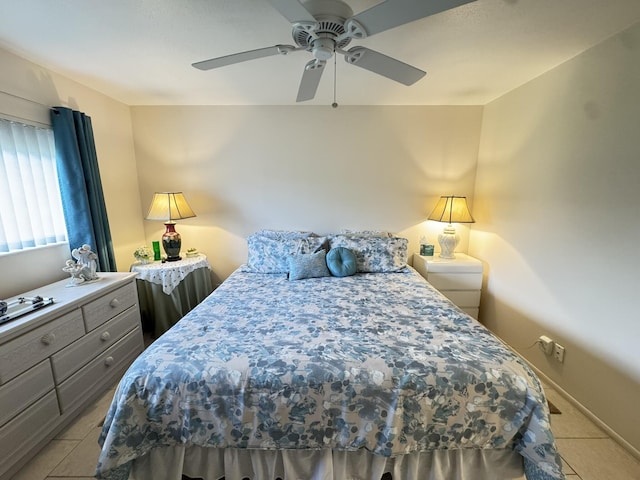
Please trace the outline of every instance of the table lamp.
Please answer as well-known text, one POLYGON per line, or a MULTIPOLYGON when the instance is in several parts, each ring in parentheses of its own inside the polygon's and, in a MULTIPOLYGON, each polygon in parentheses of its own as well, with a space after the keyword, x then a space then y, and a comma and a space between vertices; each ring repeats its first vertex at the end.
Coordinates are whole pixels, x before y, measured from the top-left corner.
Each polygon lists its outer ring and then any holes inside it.
POLYGON ((156 220, 163 221, 166 227, 166 230, 162 237, 162 244, 167 256, 166 261, 173 261, 182 260, 179 255, 181 247, 181 236, 175 229, 175 220, 195 217, 196 215, 188 204, 182 192, 155 192, 150 208, 145 218, 148 220, 156 220))
POLYGON ((436 206, 427 219, 449 224, 444 228, 443 233, 438 236, 438 242, 441 248, 440 257, 446 259, 455 259, 454 251, 460 241, 460 237, 456 233, 453 223, 473 223, 475 222, 469 211, 465 197, 453 196, 441 196, 436 206))

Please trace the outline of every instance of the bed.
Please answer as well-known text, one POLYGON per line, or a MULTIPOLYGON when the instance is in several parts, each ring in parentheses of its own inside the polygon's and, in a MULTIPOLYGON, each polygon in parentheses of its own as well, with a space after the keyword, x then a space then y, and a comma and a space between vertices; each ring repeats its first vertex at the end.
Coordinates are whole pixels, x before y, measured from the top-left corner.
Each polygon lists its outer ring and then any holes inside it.
POLYGON ((480 324, 448 301, 407 264, 407 241, 390 235, 351 232, 325 237, 305 233, 266 231, 248 237, 249 259, 206 299, 141 354, 121 379, 104 423, 99 442, 102 448, 95 476, 110 480, 179 480, 184 477, 212 480, 369 479, 501 479, 556 480, 564 478, 549 422, 549 411, 540 382, 524 361, 480 324))

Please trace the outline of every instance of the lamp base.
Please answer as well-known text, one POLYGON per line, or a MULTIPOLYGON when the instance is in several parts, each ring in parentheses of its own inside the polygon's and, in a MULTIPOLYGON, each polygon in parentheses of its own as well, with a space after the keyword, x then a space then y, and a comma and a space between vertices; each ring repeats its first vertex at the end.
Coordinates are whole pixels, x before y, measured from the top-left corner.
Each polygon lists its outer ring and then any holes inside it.
POLYGON ((438 242, 441 248, 440 258, 447 259, 455 259, 455 254, 454 252, 461 238, 455 233, 455 228, 449 225, 444 229, 443 233, 438 236, 438 242))
POLYGON ((179 255, 181 247, 181 237, 179 233, 175 231, 175 222, 165 222, 166 230, 162 237, 162 242, 163 248, 167 256, 166 261, 170 262, 177 261, 182 259, 180 255, 179 255))

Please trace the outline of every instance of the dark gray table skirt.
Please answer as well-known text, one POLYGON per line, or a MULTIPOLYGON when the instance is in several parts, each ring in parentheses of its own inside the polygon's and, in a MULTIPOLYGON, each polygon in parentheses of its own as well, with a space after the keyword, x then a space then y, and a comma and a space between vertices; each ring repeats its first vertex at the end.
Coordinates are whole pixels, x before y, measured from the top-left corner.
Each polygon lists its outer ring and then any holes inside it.
POLYGON ((168 295, 164 293, 161 285, 138 279, 137 281, 138 296, 143 328, 144 331, 151 332, 156 339, 209 295, 213 290, 211 272, 209 268, 199 268, 188 274, 182 282, 168 295))

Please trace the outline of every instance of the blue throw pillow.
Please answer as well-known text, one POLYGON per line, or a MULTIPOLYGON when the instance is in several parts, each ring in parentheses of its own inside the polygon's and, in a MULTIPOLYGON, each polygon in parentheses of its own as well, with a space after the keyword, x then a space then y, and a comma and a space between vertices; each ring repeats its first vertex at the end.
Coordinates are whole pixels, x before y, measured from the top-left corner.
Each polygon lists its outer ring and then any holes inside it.
POLYGON ((337 247, 329 250, 326 256, 326 260, 327 266, 332 275, 339 277, 343 277, 353 275, 357 272, 357 260, 354 252, 344 247, 337 247))
POLYGON ((289 280, 299 280, 309 278, 331 276, 330 271, 328 270, 325 258, 326 254, 326 250, 319 250, 318 252, 307 254, 294 254, 288 258, 289 268, 289 280))

